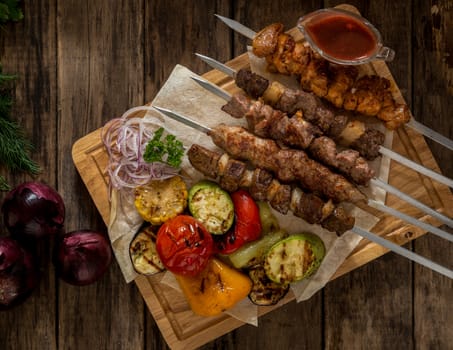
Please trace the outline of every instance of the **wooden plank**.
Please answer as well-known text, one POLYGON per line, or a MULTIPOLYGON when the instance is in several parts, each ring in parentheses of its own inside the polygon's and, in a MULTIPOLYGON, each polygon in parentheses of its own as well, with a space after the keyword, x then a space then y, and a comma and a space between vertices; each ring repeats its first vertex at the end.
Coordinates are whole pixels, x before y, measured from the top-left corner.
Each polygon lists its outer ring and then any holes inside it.
MULTIPOLYGON (((334 281, 325 288, 326 349, 347 348, 361 348, 378 349, 391 348, 408 349, 412 347, 411 329, 412 325, 412 267, 410 262, 394 254, 388 254, 334 281), (360 334, 359 338, 354 334, 360 334)), ((387 64, 388 68, 395 77, 404 98, 410 107, 410 98, 408 101, 407 89, 411 80, 409 55, 411 48, 410 33, 407 29, 410 25, 411 17, 405 14, 411 11, 411 1, 401 1, 385 4, 374 2, 357 4, 362 15, 376 25, 380 30, 386 45, 396 50, 395 60, 387 64)), ((377 258, 387 251, 373 244, 357 247, 354 259, 361 259, 364 254, 375 253, 377 258)), ((410 189, 392 181, 393 185, 404 191, 416 191, 415 187, 410 189)), ((407 153, 404 144, 394 145, 398 152, 407 153)), ((412 228, 405 233, 399 232, 396 236, 413 234, 412 228)), ((388 196, 389 205, 393 207, 395 197, 388 196)), ((398 209, 407 212, 410 206, 398 206, 398 209)), ((329 2, 328 7, 339 2, 329 2)), ((417 141, 424 142, 421 137, 411 134, 419 137, 417 141)), ((421 215, 411 211, 410 215, 421 215)), ((405 133, 401 138, 409 138, 405 133)), ((413 152, 411 157, 418 157, 413 152)))
MULTIPOLYGON (((451 25, 453 18, 451 1, 438 1, 433 3, 419 2, 414 3, 414 22, 413 27, 418 41, 414 43, 413 110, 418 120, 432 127, 449 138, 453 139, 453 131, 451 117, 453 113, 453 106, 450 101, 453 93, 453 64, 451 53, 453 42, 451 35, 451 25)), ((429 348, 446 349, 451 347, 453 343, 453 335, 452 331, 453 317, 451 302, 453 287, 453 280, 440 276, 418 266, 414 266, 414 340, 419 348, 429 348)), ((453 259, 453 244, 439 239, 430 234, 413 243, 416 251, 437 261, 451 267, 453 259)), ((453 177, 453 152, 432 142, 428 142, 444 173, 451 178, 453 177)), ((453 207, 453 200, 449 205, 453 207)))
MULTIPOLYGON (((59 142, 58 151, 59 156, 58 179, 67 207, 66 229, 71 230, 90 228, 106 233, 106 228, 100 216, 95 214, 95 208, 84 186, 67 156, 71 151, 72 144, 79 137, 102 126, 106 121, 119 116, 130 107, 143 103, 143 77, 144 73, 143 48, 143 1, 87 1, 66 1, 58 3, 58 94, 60 124, 57 130, 59 142)), ((143 300, 135 287, 124 282, 118 266, 115 260, 107 274, 97 283, 82 288, 71 286, 63 282, 58 284, 58 346, 62 349, 139 349, 143 347, 145 321, 143 300)))
MULTIPOLYGON (((12 118, 20 125, 26 136, 36 147, 31 156, 39 164, 43 171, 36 179, 47 183, 53 187, 57 188, 57 180, 53 171, 57 166, 57 157, 53 150, 57 141, 56 137, 57 113, 55 93, 56 89, 56 76, 55 72, 56 58, 54 49, 56 37, 55 24, 56 2, 51 0, 44 3, 38 2, 30 3, 24 10, 24 19, 16 23, 9 23, 0 29, 0 55, 3 72, 18 75, 13 95, 15 99, 12 118), (49 130, 48 134, 43 135, 40 130, 49 130)), ((37 243, 38 263, 42 271, 41 279, 38 287, 26 302, 7 312, 1 312, 0 323, 0 347, 4 349, 27 349, 36 350, 57 348, 55 333, 56 325, 56 303, 55 280, 50 259, 52 248, 52 240, 44 240, 37 243)), ((11 173, 2 168, 1 174, 6 176, 12 187, 33 179, 25 174, 11 173)), ((0 221, 1 235, 6 233, 2 214, 0 221)), ((2 201, 6 193, 0 193, 0 200, 2 201)))

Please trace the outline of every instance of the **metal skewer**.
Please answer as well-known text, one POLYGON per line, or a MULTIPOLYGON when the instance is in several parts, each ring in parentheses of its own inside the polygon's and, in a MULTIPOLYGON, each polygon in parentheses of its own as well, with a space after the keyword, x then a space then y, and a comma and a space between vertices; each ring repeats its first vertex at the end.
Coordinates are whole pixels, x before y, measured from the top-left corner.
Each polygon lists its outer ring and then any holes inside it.
MULTIPOLYGON (((383 155, 396 161, 404 165, 449 187, 453 189, 453 180, 448 178, 417 163, 387 148, 380 146, 379 152, 383 155)), ((207 56, 196 53, 196 56, 214 68, 215 68, 234 78, 237 72, 233 69, 207 56)), ((210 91, 227 100, 231 99, 231 95, 230 95, 225 92, 219 92, 215 89, 216 85, 212 84, 205 83, 200 79, 195 79, 198 83, 210 91)))
MULTIPOLYGON (((418 122, 412 117, 410 121, 407 123, 405 125, 413 129, 423 135, 451 150, 453 150, 453 140, 446 137, 433 130, 418 122)), ((253 40, 256 34, 256 32, 236 21, 220 15, 216 14, 214 15, 217 17, 229 27, 235 31, 248 38, 253 40)))
MULTIPOLYGON (((355 225, 351 231, 390 250, 408 259, 426 267, 443 275, 453 279, 453 271, 432 261, 410 251, 377 235, 356 226, 355 225)), ((184 124, 201 132, 209 134, 212 130, 212 129, 201 124, 187 117, 168 109, 157 106, 152 106, 158 111, 168 117, 184 124)), ((422 222, 416 219, 412 218, 411 223, 431 232, 438 230, 436 227, 422 222)), ((388 209, 395 216, 403 220, 408 216, 392 208, 387 207, 383 204, 379 203, 379 205, 388 209)), ((372 206, 374 201, 369 201, 372 206)))

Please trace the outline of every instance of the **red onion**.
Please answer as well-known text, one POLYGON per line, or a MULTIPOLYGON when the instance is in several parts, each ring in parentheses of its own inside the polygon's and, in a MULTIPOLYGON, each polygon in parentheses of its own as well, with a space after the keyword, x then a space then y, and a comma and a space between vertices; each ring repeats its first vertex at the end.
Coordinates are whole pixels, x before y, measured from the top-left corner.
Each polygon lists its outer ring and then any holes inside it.
POLYGON ((103 234, 89 230, 82 230, 67 233, 57 238, 54 257, 54 264, 56 268, 57 275, 67 283, 79 286, 87 285, 99 280, 109 267, 112 259, 112 253, 109 240, 103 234))
POLYGON ((39 280, 38 273, 33 256, 27 251, 16 241, 9 237, 0 237, 0 310, 8 309, 20 303, 26 299, 37 285, 39 280))
POLYGON ((16 187, 8 193, 3 203, 2 208, 5 224, 13 236, 39 237, 56 234, 62 232, 65 215, 65 207, 61 196, 52 188, 44 183, 36 182, 26 182, 16 187))

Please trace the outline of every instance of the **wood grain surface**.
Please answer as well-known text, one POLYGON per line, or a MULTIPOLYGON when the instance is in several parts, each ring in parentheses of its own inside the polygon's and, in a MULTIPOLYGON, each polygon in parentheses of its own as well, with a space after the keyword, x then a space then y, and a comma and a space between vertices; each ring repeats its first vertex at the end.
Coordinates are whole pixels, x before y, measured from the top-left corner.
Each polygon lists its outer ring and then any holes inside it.
MULTIPOLYGON (((56 187, 64 197, 67 209, 66 230, 90 228, 106 232, 105 224, 72 162, 71 149, 74 142, 100 127, 129 108, 151 100, 167 78, 176 63, 182 64, 201 74, 210 69, 194 57, 193 52, 205 53, 222 61, 227 61, 243 53, 248 41, 233 33, 215 19, 214 12, 231 17, 256 30, 274 21, 282 22, 292 28, 300 15, 319 8, 338 5, 341 1, 208 1, 146 0, 48 1, 29 0, 23 3, 24 19, 17 23, 8 23, 0 32, 0 59, 4 72, 20 74, 15 89, 15 116, 36 146, 33 156, 45 171, 37 178, 56 187)), ((453 343, 452 281, 391 253, 332 281, 311 299, 302 303, 291 303, 261 317, 259 327, 245 325, 201 347, 208 349, 449 349, 453 343)), ((50 259, 53 241, 40 242, 42 277, 39 287, 23 305, 0 315, 0 347, 7 349, 162 349, 168 348, 137 287, 125 284, 116 262, 98 283, 81 288, 68 285, 56 279, 50 259)), ((349 1, 380 29, 386 44, 396 50, 397 56, 389 68, 417 120, 452 138, 453 44, 451 34, 452 0, 418 2, 385 0, 381 1, 349 1)), ((405 246, 452 268, 453 245, 428 234, 405 246)), ((445 175, 453 177, 452 152, 428 141, 437 163, 445 175)), ((31 178, 22 174, 8 174, 2 169, 13 186, 31 178)))

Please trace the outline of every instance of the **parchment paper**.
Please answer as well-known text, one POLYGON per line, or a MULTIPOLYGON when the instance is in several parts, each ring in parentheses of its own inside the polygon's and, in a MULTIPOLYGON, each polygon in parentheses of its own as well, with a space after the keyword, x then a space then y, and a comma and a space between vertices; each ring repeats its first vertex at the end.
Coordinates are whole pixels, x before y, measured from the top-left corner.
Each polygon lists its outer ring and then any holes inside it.
MULTIPOLYGON (((226 124, 247 126, 245 121, 236 119, 221 111, 220 107, 225 104, 224 100, 207 92, 190 78, 197 75, 181 65, 177 65, 174 69, 169 78, 152 102, 153 105, 163 107, 180 113, 208 127, 214 126, 221 122, 226 124)), ((320 236, 326 247, 327 254, 317 272, 311 277, 292 286, 291 290, 298 302, 310 298, 313 294, 322 289, 345 259, 357 245, 361 237, 351 232, 347 232, 340 237, 315 225, 310 225, 301 219, 290 214, 284 215, 274 211, 282 227, 290 234, 306 231, 315 233, 320 236)), ((143 221, 136 212, 131 194, 113 191, 110 223, 108 229, 113 248, 120 267, 127 282, 133 281, 137 275, 133 268, 129 255, 129 244, 143 221)), ((187 149, 195 142, 214 151, 218 149, 205 134, 165 117, 165 126, 176 132, 176 136, 181 140, 187 149)), ((258 307, 246 299, 226 313, 246 323, 257 325, 258 319, 258 307)), ((356 218, 356 225, 368 230, 374 226, 379 219, 356 207, 351 206, 350 210, 356 218)), ((193 169, 185 156, 182 167, 186 175, 185 179, 189 187, 205 176, 193 169)), ((171 273, 165 272, 161 282, 179 289, 176 281, 171 273)), ((375 164, 380 172, 382 164, 375 164)), ((159 112, 148 112, 147 116, 152 115, 159 112)), ((388 169, 383 172, 388 174, 388 169)))

